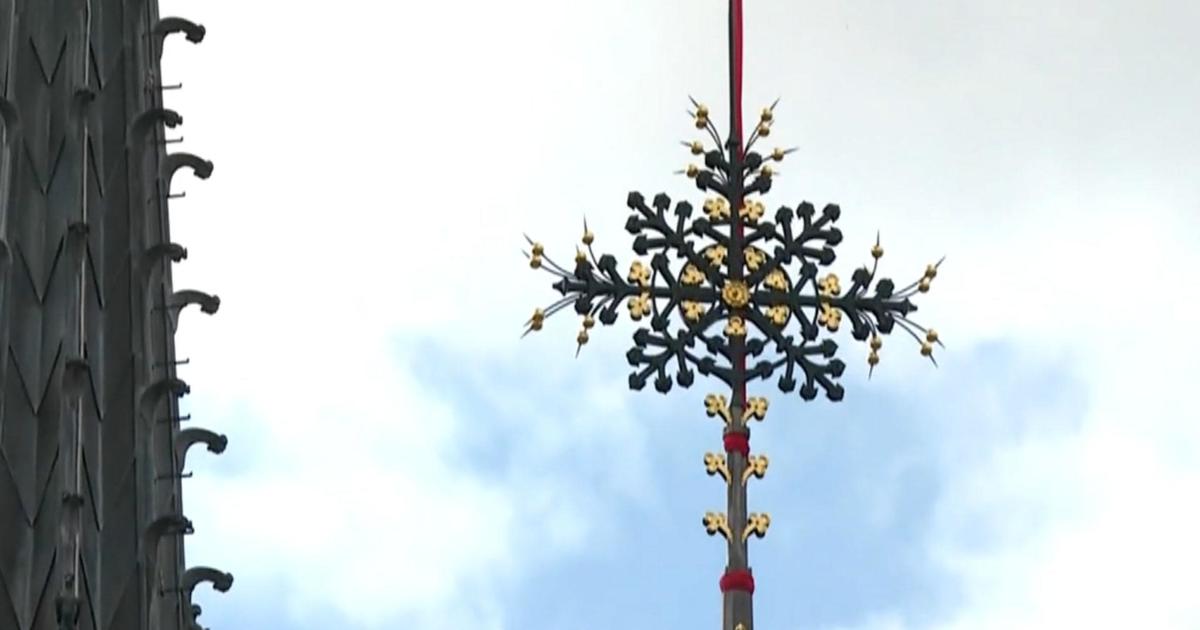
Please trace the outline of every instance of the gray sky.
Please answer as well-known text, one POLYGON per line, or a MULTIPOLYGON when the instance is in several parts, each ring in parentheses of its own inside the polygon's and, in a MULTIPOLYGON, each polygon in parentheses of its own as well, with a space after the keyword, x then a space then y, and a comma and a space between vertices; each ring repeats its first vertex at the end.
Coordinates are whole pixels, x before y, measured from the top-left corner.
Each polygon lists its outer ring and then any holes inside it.
MULTIPOLYGON (((185 117, 183 147, 217 163, 211 181, 176 180, 172 233, 190 251, 175 284, 220 293, 223 309, 215 318, 184 317, 179 338, 196 422, 231 435, 227 455, 189 460, 190 560, 231 570, 239 579, 229 595, 202 594, 205 624, 217 628, 573 629, 678 627, 717 622, 722 550, 697 523, 723 494, 700 468, 704 450, 719 450, 719 428, 701 414, 705 383, 669 397, 626 391, 624 354, 634 327, 623 318, 572 359, 577 321, 567 316, 520 342, 521 322, 553 296, 545 275, 531 273, 519 253, 525 231, 568 258, 586 213, 601 248, 629 265, 624 200, 630 190, 701 202, 699 191, 673 172, 687 164, 687 95, 708 103, 724 128, 727 80, 724 2, 608 1, 188 3, 166 0, 162 11, 204 23, 209 35, 200 47, 169 39, 164 64, 167 83, 185 83, 167 102, 185 117)), ((759 627, 855 630, 1032 628, 1196 628, 1200 621, 1194 590, 1200 558, 1200 424, 1193 400, 1198 319, 1191 289, 1200 227, 1200 6, 1188 2, 1024 0, 993 2, 747 0, 746 116, 780 97, 772 142, 801 148, 781 165, 768 205, 840 203, 845 237, 835 269, 845 277, 866 260, 877 229, 883 233, 883 274, 907 281, 944 253, 948 258, 918 314, 947 340, 936 371, 899 337, 888 342, 875 377, 866 381, 865 349, 845 337, 847 403, 801 403, 763 385, 773 409, 754 441, 773 461, 750 501, 774 517, 770 535, 752 545, 759 627)))

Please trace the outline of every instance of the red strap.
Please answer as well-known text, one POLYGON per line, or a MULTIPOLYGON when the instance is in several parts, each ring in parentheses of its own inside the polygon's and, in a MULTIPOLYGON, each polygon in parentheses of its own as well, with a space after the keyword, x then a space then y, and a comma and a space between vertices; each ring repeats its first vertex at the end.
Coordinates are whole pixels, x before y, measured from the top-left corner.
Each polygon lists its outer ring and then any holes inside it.
POLYGON ((723 437, 725 451, 731 453, 736 452, 741 453, 744 457, 748 455, 750 451, 749 444, 749 435, 745 433, 726 433, 723 437))
POLYGON ((722 594, 732 590, 745 592, 752 595, 755 588, 755 583, 752 574, 747 570, 736 570, 732 571, 728 571, 720 578, 720 587, 722 594))

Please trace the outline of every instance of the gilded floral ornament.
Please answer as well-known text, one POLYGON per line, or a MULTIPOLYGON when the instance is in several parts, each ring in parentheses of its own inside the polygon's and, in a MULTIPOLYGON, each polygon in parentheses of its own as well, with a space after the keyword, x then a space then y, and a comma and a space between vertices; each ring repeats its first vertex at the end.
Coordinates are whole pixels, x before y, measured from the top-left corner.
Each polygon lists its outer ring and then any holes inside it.
POLYGON ((771 289, 778 291, 787 291, 790 287, 786 275, 781 271, 777 269, 769 273, 764 280, 764 285, 771 289))
POLYGON ((725 335, 730 338, 739 337, 744 337, 746 334, 746 327, 743 318, 735 315, 728 318, 724 331, 725 335))
POLYGON ((728 482, 730 478, 729 472, 724 455, 712 453, 706 453, 704 457, 704 461, 706 472, 709 476, 719 474, 724 480, 728 482))
POLYGON ((708 259, 711 266, 718 267, 723 264, 728 253, 726 248, 720 245, 716 245, 705 250, 704 254, 708 259))
POLYGON ((836 274, 829 274, 819 281, 820 285, 820 291, 821 295, 829 297, 835 297, 839 294, 841 290, 839 278, 836 274))
POLYGON ((719 415, 724 421, 726 425, 732 423, 732 416, 725 396, 720 394, 710 394, 705 397, 704 401, 706 414, 709 417, 714 417, 719 415))
POLYGON ((699 322, 705 311, 705 306, 699 302, 689 301, 684 301, 680 303, 684 313, 685 319, 690 322, 699 322))
POLYGON ((650 314, 652 309, 652 305, 649 293, 643 293, 630 299, 628 305, 631 317, 635 322, 650 314))
POLYGON ((764 455, 750 455, 747 460, 747 467, 743 473, 741 483, 745 486, 751 477, 761 479, 765 476, 769 463, 768 458, 764 455))
POLYGON ((694 265, 688 264, 684 268, 680 278, 680 282, 685 285, 692 286, 697 286, 702 284, 705 279, 705 275, 694 265))
POLYGON ((742 532, 742 541, 744 542, 752 535, 761 539, 767 534, 771 521, 769 514, 765 513, 749 513, 746 529, 742 532))
POLYGON ((760 421, 764 420, 769 406, 768 398, 762 397, 749 397, 746 402, 746 406, 743 412, 742 419, 743 422, 753 419, 760 421))
POLYGON ((756 271, 767 261, 767 255, 763 251, 753 247, 747 247, 744 253, 746 267, 751 271, 756 271))
POLYGON ((721 296, 726 305, 733 309, 741 309, 748 305, 750 300, 750 293, 749 289, 744 281, 731 279, 726 281, 725 285, 722 289, 721 296))
POLYGON ((827 302, 821 304, 818 316, 818 323, 826 328, 831 332, 836 332, 839 328, 842 316, 840 311, 827 302))
POLYGON ((733 536, 729 528, 725 514, 718 512, 707 512, 702 521, 706 531, 711 536, 719 533, 728 540, 732 540, 733 536))
POLYGON ((641 262, 636 260, 631 263, 630 271, 627 277, 628 282, 637 284, 640 288, 645 288, 649 287, 651 277, 650 270, 641 262))
POLYGON ((739 215, 748 223, 757 223, 763 217, 765 210, 764 204, 756 200, 751 201, 747 201, 739 211, 739 215))
POLYGON ((782 327, 786 324, 788 319, 790 316, 790 311, 786 305, 776 305, 767 308, 765 312, 767 316, 774 325, 782 327))
POLYGON ((730 210, 729 203, 724 197, 712 197, 705 200, 704 205, 705 212, 712 222, 730 218, 730 210))

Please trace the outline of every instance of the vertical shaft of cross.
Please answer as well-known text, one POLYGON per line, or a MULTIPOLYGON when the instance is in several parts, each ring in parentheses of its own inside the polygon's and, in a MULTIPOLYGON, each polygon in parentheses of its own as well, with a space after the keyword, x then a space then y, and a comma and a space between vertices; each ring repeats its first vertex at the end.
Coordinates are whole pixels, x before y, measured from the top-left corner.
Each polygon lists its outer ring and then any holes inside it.
POLYGON ((747 466, 749 430, 742 418, 744 406, 736 403, 730 406, 730 421, 725 431, 724 439, 728 470, 726 515, 729 528, 728 553, 728 562, 720 585, 723 592, 723 615, 722 630, 752 630, 753 617, 752 604, 753 582, 748 560, 748 540, 744 533, 747 527, 748 513, 746 486, 743 482, 747 466))
MULTIPOLYGON (((722 630, 753 630, 752 600, 753 584, 749 566, 745 530, 748 516, 746 486, 741 481, 747 465, 749 430, 743 417, 746 404, 745 336, 731 336, 730 343, 732 372, 730 417, 725 429, 724 441, 728 465, 727 502, 726 515, 730 530, 726 571, 721 583, 723 594, 723 613, 722 630)), ((728 148, 731 229, 727 279, 739 280, 743 277, 744 257, 744 228, 740 211, 743 205, 742 73, 742 0, 729 0, 730 119, 728 148)))

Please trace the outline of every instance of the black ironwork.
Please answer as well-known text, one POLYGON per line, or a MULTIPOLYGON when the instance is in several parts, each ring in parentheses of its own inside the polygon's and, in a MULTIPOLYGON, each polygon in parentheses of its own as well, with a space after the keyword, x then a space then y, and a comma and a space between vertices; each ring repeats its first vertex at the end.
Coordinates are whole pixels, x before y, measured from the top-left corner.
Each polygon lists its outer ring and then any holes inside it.
MULTIPOLYGON (((799 396, 811 401, 822 388, 830 400, 841 400, 845 391, 835 380, 843 374, 845 363, 834 357, 839 346, 830 338, 819 339, 822 326, 836 331, 843 315, 850 321, 853 338, 860 340, 892 332, 897 324, 920 342, 941 342, 907 316, 918 309, 910 300, 936 276, 937 264, 928 266, 925 276, 898 290, 890 278, 877 278, 878 261, 853 273, 851 286, 842 294, 836 275, 818 276, 818 268, 835 262, 834 247, 841 242, 842 232, 832 225, 840 215, 840 208, 830 203, 817 217, 812 204, 803 201, 796 210, 781 206, 772 222, 746 221, 754 229, 741 238, 732 227, 727 179, 762 167, 763 156, 749 151, 741 167, 723 151, 710 151, 705 162, 716 165, 695 174, 699 188, 721 195, 705 203, 711 218, 692 218, 693 208, 686 200, 675 204, 673 223, 667 215, 671 202, 666 194, 658 194, 649 207, 640 192, 629 193, 627 204, 634 212, 625 223, 628 231, 636 236, 633 247, 639 255, 653 254, 649 267, 635 265, 626 277, 618 271, 616 259, 608 253, 597 258, 588 243, 586 256, 579 257, 570 272, 543 254, 525 253, 528 258, 559 278, 552 286, 565 297, 538 311, 526 324, 530 331, 540 327, 544 319, 572 305, 576 313, 606 325, 614 323, 623 302, 637 321, 648 316, 651 327, 636 330, 627 358, 635 370, 629 377, 630 388, 640 390, 655 375, 655 388, 664 394, 672 389, 671 369, 679 386, 688 387, 694 382, 693 369, 734 386, 739 368, 729 338, 746 336, 745 355, 762 359, 744 371, 746 381, 768 378, 782 370, 777 384, 784 393, 796 390, 798 371, 803 378, 799 396), (744 281, 733 272, 728 251, 743 250, 744 281), (745 285, 747 304, 735 308, 721 294, 740 290, 745 285), (750 322, 759 335, 735 333, 750 322), (686 262, 682 270, 671 268, 671 255, 686 262), (759 243, 776 245, 770 255, 755 245, 759 243), (681 325, 672 332, 670 325, 673 319, 681 325), (715 328, 724 323, 729 332, 715 328), (772 348, 777 356, 765 357, 772 348)), ((758 172, 748 190, 767 192, 771 179, 758 172)))
POLYGON ((635 260, 624 274, 611 254, 595 256, 594 237, 585 220, 583 238, 572 265, 560 265, 547 255, 543 245, 528 238, 530 249, 525 254, 533 268, 550 272, 561 298, 538 310, 526 323, 526 333, 541 329, 546 319, 569 307, 584 320, 576 341, 581 349, 595 324, 613 325, 623 305, 634 321, 649 321, 633 333, 633 346, 625 356, 632 367, 628 386, 639 391, 652 379, 656 390, 667 394, 675 383, 685 388, 694 384, 696 373, 719 380, 730 388, 730 397, 714 393, 705 399, 707 414, 723 418, 725 456, 707 453, 704 462, 709 475, 719 474, 728 484, 726 513, 706 513, 703 522, 709 535, 721 534, 728 542, 728 561, 722 581, 724 630, 753 630, 752 596, 754 584, 748 561, 747 538, 766 535, 770 516, 747 511, 746 482, 765 473, 767 457, 750 455, 748 421, 765 417, 767 399, 746 397, 746 383, 774 378, 779 389, 812 401, 822 390, 830 401, 842 400, 845 363, 836 357, 839 345, 821 331, 837 332, 846 319, 853 339, 869 343, 867 361, 872 373, 878 362, 883 338, 898 327, 918 341, 921 354, 933 361, 934 346, 942 345, 937 333, 908 319, 917 309, 911 298, 929 289, 942 261, 928 265, 919 279, 900 288, 891 279, 878 276, 878 263, 884 252, 877 235, 870 262, 854 271, 845 289, 837 275, 820 271, 833 263, 843 234, 835 225, 842 211, 837 204, 826 205, 819 214, 810 202, 779 207, 769 219, 761 197, 770 191, 776 173, 773 167, 796 149, 753 150, 757 142, 772 133, 776 105, 765 108, 743 148, 741 125, 741 0, 730 0, 730 133, 724 143, 705 106, 693 101, 689 114, 706 139, 682 143, 704 163, 680 170, 707 194, 699 215, 688 201, 673 202, 666 194, 657 194, 648 205, 642 193, 630 192, 626 204, 632 212, 624 226, 634 237, 633 250, 650 261, 635 260))

